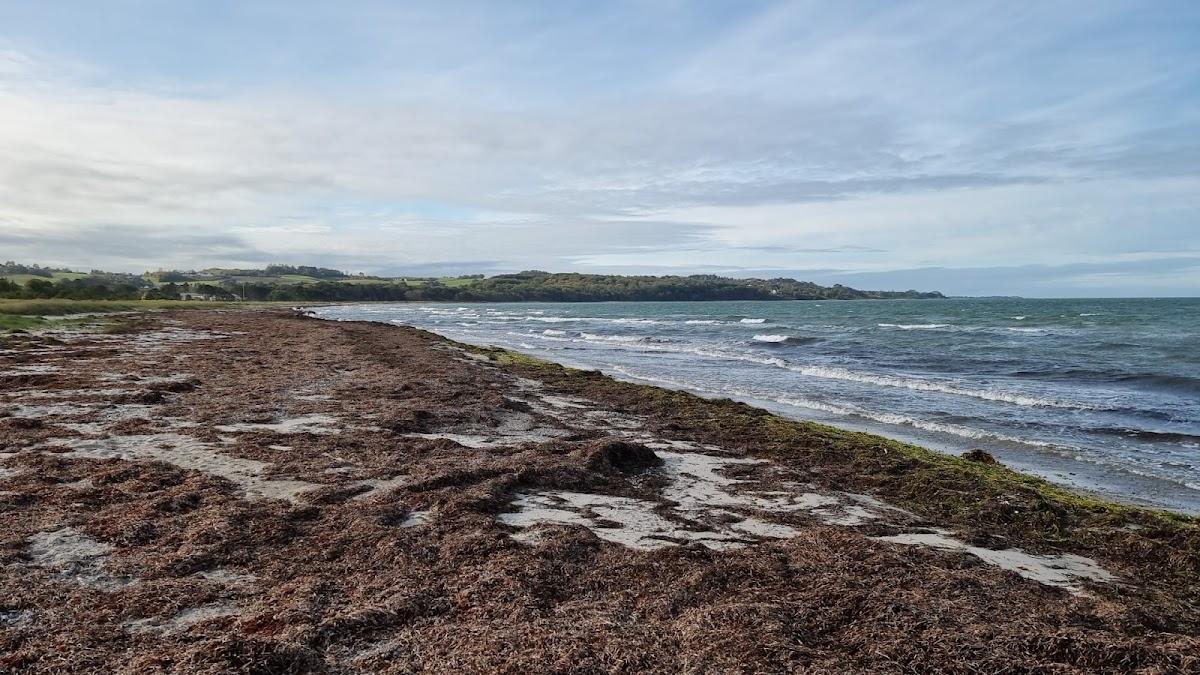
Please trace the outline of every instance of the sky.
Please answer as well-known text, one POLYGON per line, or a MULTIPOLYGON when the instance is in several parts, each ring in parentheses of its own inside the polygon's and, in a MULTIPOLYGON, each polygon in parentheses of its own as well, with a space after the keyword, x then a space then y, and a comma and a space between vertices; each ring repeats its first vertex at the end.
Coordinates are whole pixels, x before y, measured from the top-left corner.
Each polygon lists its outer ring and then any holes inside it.
POLYGON ((789 277, 865 288, 938 290, 957 295, 1095 296, 1200 295, 1200 3, 1192 1, 823 2, 697 1, 402 2, 0 0, 0 259, 122 271, 279 263, 321 265, 357 272, 414 275, 551 271, 789 277))

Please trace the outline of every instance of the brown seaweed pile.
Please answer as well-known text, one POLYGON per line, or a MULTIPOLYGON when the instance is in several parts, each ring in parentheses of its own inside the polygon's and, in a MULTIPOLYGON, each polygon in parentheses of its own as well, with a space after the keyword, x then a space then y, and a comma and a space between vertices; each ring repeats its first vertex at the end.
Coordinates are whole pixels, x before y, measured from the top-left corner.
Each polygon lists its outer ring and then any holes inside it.
POLYGON ((469 348, 417 330, 368 324, 321 322, 280 311, 206 311, 138 317, 124 330, 11 336, 0 355, 0 671, 25 672, 690 672, 1195 672, 1200 666, 1196 525, 1137 512, 1088 510, 1031 489, 1007 494, 961 477, 983 469, 943 469, 859 435, 826 437, 730 401, 710 402, 469 348))

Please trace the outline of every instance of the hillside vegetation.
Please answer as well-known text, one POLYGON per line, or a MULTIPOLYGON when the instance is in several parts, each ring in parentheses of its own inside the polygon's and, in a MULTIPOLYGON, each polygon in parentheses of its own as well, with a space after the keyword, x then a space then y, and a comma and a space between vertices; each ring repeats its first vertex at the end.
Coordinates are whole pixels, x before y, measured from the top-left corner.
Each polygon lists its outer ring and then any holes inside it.
POLYGON ((830 300, 913 298, 941 298, 941 293, 910 291, 864 291, 840 285, 828 286, 791 279, 738 279, 707 275, 677 276, 626 276, 530 271, 492 276, 472 275, 453 277, 385 277, 348 274, 339 270, 308 266, 270 265, 262 269, 235 269, 213 268, 197 271, 161 270, 138 275, 95 270, 85 273, 8 262, 0 266, 0 298, 40 299, 59 298, 86 300, 182 299, 228 301, 236 300, 275 301, 448 301, 469 302, 570 301, 830 300))

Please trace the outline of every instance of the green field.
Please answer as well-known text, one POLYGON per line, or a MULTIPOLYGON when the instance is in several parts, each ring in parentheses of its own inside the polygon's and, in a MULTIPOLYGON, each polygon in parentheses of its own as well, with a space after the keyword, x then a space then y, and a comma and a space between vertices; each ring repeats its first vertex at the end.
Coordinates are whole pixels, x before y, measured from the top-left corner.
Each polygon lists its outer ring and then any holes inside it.
POLYGON ((296 303, 263 301, 239 302, 165 300, 81 300, 59 299, 0 299, 0 333, 41 328, 92 320, 88 318, 74 318, 76 314, 99 314, 138 311, 195 310, 234 307, 244 308, 253 307, 291 306, 296 303), (71 317, 65 319, 55 317, 71 317))
MULTIPOLYGON (((358 285, 389 285, 399 282, 399 279, 369 278, 356 278, 353 277, 349 278, 337 279, 333 281, 340 283, 358 285)), ((409 285, 413 285, 410 280, 409 285)))
POLYGON ((52 281, 74 280, 88 277, 90 275, 86 273, 68 272, 53 272, 51 278, 47 278, 42 276, 27 274, 0 275, 0 278, 4 278, 13 283, 23 285, 30 280, 37 279, 52 281))
MULTIPOLYGON (((434 279, 426 278, 398 277, 392 278, 360 277, 349 277, 335 280, 340 283, 363 285, 386 285, 402 283, 415 288, 424 286, 434 279)), ((444 286, 454 288, 469 286, 480 280, 472 278, 440 277, 435 280, 444 286)))
MULTIPOLYGON (((475 284, 480 279, 472 278, 444 277, 434 278, 406 277, 350 277, 323 279, 306 275, 288 274, 275 276, 246 276, 232 275, 190 279, 186 281, 165 282, 143 276, 142 279, 160 288, 170 283, 181 285, 185 283, 219 285, 224 283, 237 284, 313 284, 328 282, 362 285, 389 285, 404 283, 411 287, 419 287, 427 285, 431 281, 436 281, 445 287, 458 288, 475 284)), ((31 279, 44 279, 53 281, 74 280, 88 278, 91 274, 79 272, 55 272, 51 278, 28 274, 0 275, 0 277, 22 286, 31 279)))
POLYGON ((234 303, 220 302, 170 300, 81 300, 59 299, 0 299, 0 316, 57 316, 84 313, 96 313, 147 310, 178 309, 199 309, 229 306, 234 303))

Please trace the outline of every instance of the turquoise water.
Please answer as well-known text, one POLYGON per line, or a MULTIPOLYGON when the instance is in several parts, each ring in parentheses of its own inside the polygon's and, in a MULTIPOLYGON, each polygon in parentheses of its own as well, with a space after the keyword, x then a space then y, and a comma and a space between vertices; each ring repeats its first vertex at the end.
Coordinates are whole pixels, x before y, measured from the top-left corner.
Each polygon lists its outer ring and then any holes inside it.
POLYGON ((327 307, 314 310, 322 318, 379 321, 419 326, 465 342, 504 346, 568 364, 600 369, 614 376, 751 402, 790 416, 879 433, 950 452, 982 447, 1010 465, 1064 483, 1136 502, 1200 513, 1200 299, 1025 300, 1021 299, 950 299, 921 301, 445 304, 382 304, 327 307))

